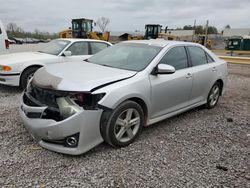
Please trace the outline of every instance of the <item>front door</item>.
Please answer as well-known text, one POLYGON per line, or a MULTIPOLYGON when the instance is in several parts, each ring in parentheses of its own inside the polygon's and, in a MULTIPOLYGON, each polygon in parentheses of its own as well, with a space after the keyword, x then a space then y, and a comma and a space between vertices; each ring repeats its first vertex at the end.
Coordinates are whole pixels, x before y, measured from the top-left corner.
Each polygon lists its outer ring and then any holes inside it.
POLYGON ((171 65, 176 68, 176 72, 172 74, 166 74, 150 75, 151 89, 152 115, 153 116, 149 118, 155 118, 180 109, 185 107, 189 105, 189 100, 192 88, 193 76, 191 69, 188 65, 187 54, 185 49, 183 46, 174 47, 168 51, 165 55, 160 61, 159 63, 163 63, 171 65))

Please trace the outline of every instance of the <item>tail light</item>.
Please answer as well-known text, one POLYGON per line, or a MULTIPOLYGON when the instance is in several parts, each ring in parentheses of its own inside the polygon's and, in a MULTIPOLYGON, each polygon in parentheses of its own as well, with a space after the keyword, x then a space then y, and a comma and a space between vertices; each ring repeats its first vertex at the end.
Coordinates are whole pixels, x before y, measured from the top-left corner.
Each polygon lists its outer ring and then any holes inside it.
POLYGON ((9 46, 10 44, 8 40, 5 40, 5 45, 6 49, 9 49, 9 46))

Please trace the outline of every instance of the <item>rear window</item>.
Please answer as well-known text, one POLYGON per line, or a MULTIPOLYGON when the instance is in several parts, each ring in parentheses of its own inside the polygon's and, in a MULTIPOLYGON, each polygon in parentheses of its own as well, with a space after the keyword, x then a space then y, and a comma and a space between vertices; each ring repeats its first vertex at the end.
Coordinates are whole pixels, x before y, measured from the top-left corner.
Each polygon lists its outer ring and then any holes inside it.
POLYGON ((207 60, 208 63, 214 62, 213 58, 207 53, 206 52, 207 60))
POLYGON ((97 42, 90 42, 91 52, 91 54, 95 54, 104 49, 108 47, 109 47, 109 45, 105 43, 97 42))

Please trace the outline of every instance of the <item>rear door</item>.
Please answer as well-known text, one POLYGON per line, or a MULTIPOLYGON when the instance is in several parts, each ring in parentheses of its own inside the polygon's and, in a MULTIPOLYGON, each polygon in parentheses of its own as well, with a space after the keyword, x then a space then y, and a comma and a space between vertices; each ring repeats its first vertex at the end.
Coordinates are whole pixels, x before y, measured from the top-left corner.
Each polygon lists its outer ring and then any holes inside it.
POLYGON ((87 41, 78 41, 80 42, 75 42, 70 45, 66 50, 67 51, 71 51, 72 55, 70 56, 65 57, 64 60, 65 61, 82 61, 90 57, 91 56, 89 50, 89 46, 87 41))
POLYGON ((187 53, 184 46, 178 46, 170 49, 159 62, 160 63, 172 65, 176 70, 176 72, 172 74, 166 74, 150 75, 151 88, 152 114, 152 118, 155 118, 159 116, 164 115, 168 113, 176 111, 189 105, 189 100, 192 88, 192 84, 193 80, 191 69, 188 62, 187 53))
POLYGON ((190 103, 191 105, 199 102, 205 101, 207 99, 208 93, 212 86, 216 80, 216 76, 217 72, 216 64, 213 59, 209 56, 209 54, 204 51, 201 47, 195 46, 188 46, 187 49, 189 53, 191 61, 192 66, 193 80, 193 86, 191 95, 190 99, 190 103))
POLYGON ((100 51, 105 49, 110 46, 109 44, 102 42, 89 42, 90 46, 90 54, 93 55, 99 52, 100 51))

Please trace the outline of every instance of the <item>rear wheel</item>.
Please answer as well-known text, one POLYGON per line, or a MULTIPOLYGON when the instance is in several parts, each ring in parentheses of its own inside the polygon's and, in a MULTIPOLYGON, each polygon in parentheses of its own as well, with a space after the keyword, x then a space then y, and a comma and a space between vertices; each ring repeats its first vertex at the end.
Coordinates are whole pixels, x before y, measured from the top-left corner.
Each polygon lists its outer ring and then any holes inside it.
POLYGON ((37 70, 41 67, 31 67, 29 68, 22 73, 20 80, 20 87, 21 89, 25 89, 27 86, 28 82, 33 76, 36 71, 37 70))
POLYGON ((209 108, 210 109, 215 107, 218 102, 220 96, 221 88, 220 84, 217 82, 216 82, 211 89, 208 95, 207 102, 207 106, 206 104, 207 108, 209 108))
POLYGON ((121 104, 112 112, 108 116, 101 124, 101 132, 102 136, 106 142, 115 147, 123 147, 128 145, 134 141, 141 131, 144 124, 144 116, 143 111, 140 105, 132 101, 125 101, 125 102, 121 104))

